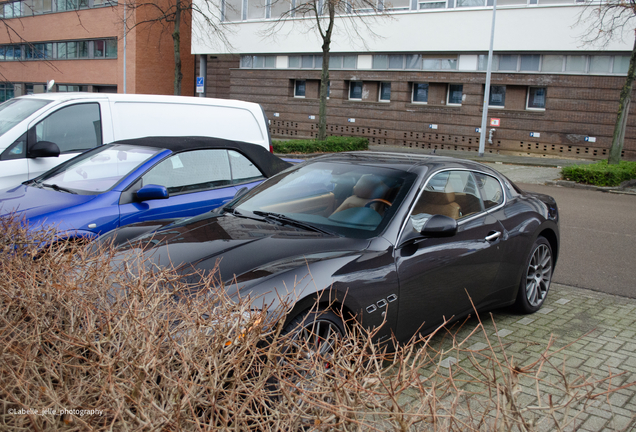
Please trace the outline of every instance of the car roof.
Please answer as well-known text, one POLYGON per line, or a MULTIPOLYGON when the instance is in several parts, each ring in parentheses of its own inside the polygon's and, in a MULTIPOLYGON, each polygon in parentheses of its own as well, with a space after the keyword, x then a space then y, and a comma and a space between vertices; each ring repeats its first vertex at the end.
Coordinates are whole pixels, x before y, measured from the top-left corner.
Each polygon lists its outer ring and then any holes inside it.
POLYGON ((243 142, 210 137, 195 137, 197 136, 183 137, 159 136, 120 140, 110 143, 169 149, 175 153, 186 151, 208 149, 225 149, 238 151, 250 159, 260 170, 267 178, 291 166, 291 164, 280 159, 269 152, 263 147, 259 145, 243 142))
POLYGON ((375 165, 378 164, 388 166, 388 165, 408 171, 415 170, 419 167, 423 166, 436 167, 440 166, 455 167, 462 167, 490 172, 495 172, 491 168, 480 163, 468 160, 446 156, 442 156, 431 154, 420 154, 408 153, 359 151, 360 152, 345 152, 326 155, 316 159, 338 162, 354 163, 375 165))

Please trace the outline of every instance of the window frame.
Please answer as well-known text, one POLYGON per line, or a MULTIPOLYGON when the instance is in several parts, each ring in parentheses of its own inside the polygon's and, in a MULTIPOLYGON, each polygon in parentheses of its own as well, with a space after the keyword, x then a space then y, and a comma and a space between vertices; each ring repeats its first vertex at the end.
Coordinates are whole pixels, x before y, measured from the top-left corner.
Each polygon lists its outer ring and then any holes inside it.
POLYGON ((429 83, 417 82, 413 82, 412 84, 411 99, 411 103, 416 104, 420 104, 424 105, 428 104, 428 99, 430 86, 429 83), (416 90, 416 86, 418 85, 421 84, 426 85, 426 101, 416 101, 415 98, 416 90))
POLYGON ((352 81, 349 81, 349 85, 348 100, 355 101, 362 101, 363 99, 363 88, 364 86, 363 81, 354 80, 350 80, 352 81), (355 84, 359 84, 360 86, 360 98, 353 98, 352 95, 353 85, 355 84))
POLYGON ((378 101, 382 103, 390 103, 391 101, 391 82, 389 82, 383 81, 385 82, 380 82, 378 87, 378 101), (383 87, 388 84, 389 99, 384 99, 382 98, 383 92, 383 87))
MULTIPOLYGON (((184 190, 183 188, 205 184, 203 183, 197 183, 178 186, 173 186, 169 187, 164 185, 169 193, 169 197, 178 196, 188 194, 204 192, 212 190, 233 187, 242 183, 234 183, 230 159, 229 150, 220 148, 204 148, 200 149, 190 149, 174 153, 171 153, 167 155, 139 176, 139 178, 142 182, 142 187, 145 185, 144 178, 146 176, 163 163, 166 162, 172 158, 188 153, 199 151, 214 151, 225 152, 227 159, 227 167, 229 175, 228 183, 227 184, 189 189, 184 190), (180 187, 183 190, 175 191, 169 190, 180 187)), ((241 153, 237 151, 240 154, 252 162, 251 160, 241 153)), ((137 183, 138 182, 133 182, 133 188, 137 183)), ((251 182, 243 182, 247 184, 251 182)))
POLYGON ((547 101, 547 87, 543 86, 528 86, 527 88, 526 105, 526 110, 537 111, 545 111, 545 105, 547 101), (544 100, 544 105, 542 108, 532 107, 529 106, 530 94, 532 89, 544 89, 545 93, 544 100))
POLYGON ((306 79, 294 79, 294 88, 293 97, 296 98, 306 98, 306 79), (303 90, 303 94, 301 95, 298 94, 298 84, 303 81, 304 85, 303 90))
POLYGON ((484 207, 483 199, 481 196, 481 191, 478 190, 482 207, 482 211, 478 213, 468 215, 457 220, 457 225, 460 226, 469 222, 477 218, 482 217, 488 212, 493 212, 505 206, 508 200, 508 194, 504 188, 501 179, 490 173, 475 169, 456 167, 458 168, 443 168, 439 170, 427 173, 426 178, 423 182, 420 182, 421 186, 417 195, 411 202, 406 216, 403 221, 397 237, 398 240, 396 244, 400 244, 404 240, 405 232, 411 221, 411 217, 416 205, 421 197, 431 179, 439 173, 447 171, 467 171, 471 173, 476 182, 475 173, 481 174, 495 178, 499 183, 503 191, 503 202, 497 206, 491 208, 487 210, 484 207))
POLYGON ((506 89, 506 85, 491 85, 490 88, 488 102, 488 107, 490 108, 501 109, 505 108, 506 89), (492 97, 493 93, 492 91, 493 87, 501 87, 504 89, 503 94, 503 104, 501 105, 495 105, 491 104, 492 97))
POLYGON ((446 105, 449 106, 462 106, 463 100, 463 84, 451 83, 449 83, 447 87, 447 94, 446 105), (451 90, 451 86, 461 86, 462 88, 462 95, 461 100, 459 103, 451 102, 450 101, 451 90))

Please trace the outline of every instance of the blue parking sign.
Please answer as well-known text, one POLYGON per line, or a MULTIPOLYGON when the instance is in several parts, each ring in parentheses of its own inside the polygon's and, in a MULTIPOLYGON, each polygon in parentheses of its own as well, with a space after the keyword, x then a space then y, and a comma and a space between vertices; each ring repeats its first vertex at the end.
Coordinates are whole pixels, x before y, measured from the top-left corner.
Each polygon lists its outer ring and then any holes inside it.
POLYGON ((199 93, 204 93, 204 77, 197 77, 196 80, 196 92, 199 93))

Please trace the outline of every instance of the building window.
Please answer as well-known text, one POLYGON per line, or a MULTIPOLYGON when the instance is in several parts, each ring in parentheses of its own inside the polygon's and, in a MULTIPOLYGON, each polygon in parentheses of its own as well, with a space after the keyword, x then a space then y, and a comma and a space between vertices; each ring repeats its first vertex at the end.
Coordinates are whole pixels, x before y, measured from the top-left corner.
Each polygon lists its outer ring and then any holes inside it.
POLYGON ((542 72, 563 72, 563 67, 565 56, 559 55, 544 55, 542 63, 542 69, 541 67, 542 72))
POLYGON ((412 102, 415 103, 428 103, 428 95, 429 83, 413 83, 412 102))
POLYGON ((419 1, 419 9, 426 9, 445 8, 446 6, 446 1, 430 0, 427 0, 423 1, 419 1))
MULTIPOLYGON (((322 55, 303 55, 301 56, 289 56, 288 61, 288 67, 291 68, 316 69, 322 69, 322 55)), ((330 69, 331 67, 331 60, 330 62, 330 69)))
POLYGON ((525 107, 528 109, 545 110, 546 96, 546 87, 529 87, 528 90, 527 106, 525 107))
POLYGON ((276 56, 242 55, 241 59, 240 68, 275 68, 276 56))
POLYGON ((540 63, 541 55, 521 55, 520 68, 521 71, 540 71, 540 63))
POLYGON ((0 85, 0 102, 4 102, 14 97, 14 85, 9 83, 10 84, 3 83, 1 84, 0 85))
POLYGON ((23 0, 21 1, 8 2, 0 5, 0 17, 7 19, 11 18, 15 18, 23 16, 31 16, 44 13, 61 12, 90 8, 94 8, 113 5, 117 4, 117 1, 105 0, 23 0))
POLYGON ((305 97, 306 91, 306 80, 295 80, 294 89, 294 97, 303 98, 305 97))
POLYGON ((480 7, 485 5, 485 4, 484 0, 457 0, 457 7, 480 7))
POLYGON ((384 102, 390 102, 391 90, 391 83, 389 82, 381 82, 380 85, 379 97, 379 101, 384 102))
POLYGON ((57 87, 57 91, 60 92, 87 92, 88 90, 88 86, 72 85, 58 85, 57 87))
POLYGON ((506 86, 490 86, 489 106, 494 107, 499 107, 503 108, 505 104, 505 100, 506 86))
POLYGON ((117 39, 103 39, 101 40, 91 40, 69 41, 50 43, 27 43, 19 45, 0 45, 0 61, 22 60, 77 59, 102 58, 117 58, 117 39))
POLYGON ((449 84, 448 89, 447 105, 461 105, 462 103, 463 89, 463 85, 459 84, 449 84))
POLYGON ((363 83, 359 81, 351 81, 349 87, 349 99, 352 100, 362 100, 363 84, 363 83))
POLYGON ((457 59, 455 58, 443 59, 439 59, 423 58, 422 63, 422 69, 427 70, 457 70, 457 59))

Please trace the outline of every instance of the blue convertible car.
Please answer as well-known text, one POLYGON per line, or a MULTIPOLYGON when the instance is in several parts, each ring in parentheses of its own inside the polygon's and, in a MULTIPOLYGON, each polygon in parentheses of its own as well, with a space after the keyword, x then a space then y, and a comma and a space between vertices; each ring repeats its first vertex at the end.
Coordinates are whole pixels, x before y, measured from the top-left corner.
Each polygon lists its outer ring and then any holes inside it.
POLYGON ((34 179, 17 186, 0 191, 0 217, 14 214, 35 229, 56 227, 63 237, 91 239, 120 226, 149 220, 193 216, 218 207, 231 200, 239 189, 249 188, 292 165, 268 153, 262 146, 213 138, 193 137, 149 137, 115 142, 86 152, 34 179))

